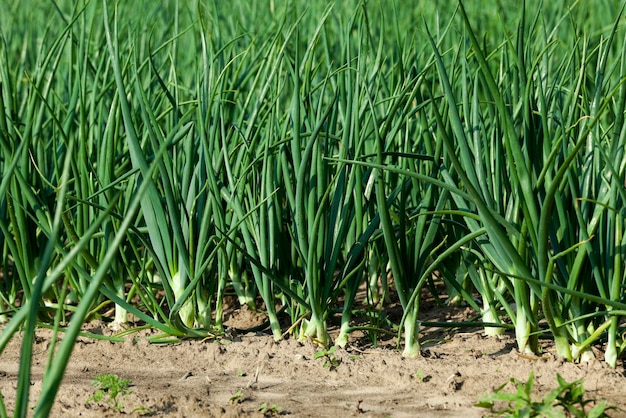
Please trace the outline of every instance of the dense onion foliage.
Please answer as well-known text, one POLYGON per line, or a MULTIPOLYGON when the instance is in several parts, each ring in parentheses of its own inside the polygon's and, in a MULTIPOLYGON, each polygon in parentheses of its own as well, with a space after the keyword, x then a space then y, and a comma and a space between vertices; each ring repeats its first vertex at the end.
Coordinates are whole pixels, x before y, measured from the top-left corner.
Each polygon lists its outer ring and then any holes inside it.
POLYGON ((130 313, 139 323, 163 331, 158 341, 221 335, 226 298, 267 314, 266 329, 278 340, 288 331, 322 345, 346 346, 354 329, 398 334, 406 356, 419 356, 420 301, 429 291, 437 300, 470 305, 489 336, 514 330, 520 352, 537 353, 539 336, 554 338, 559 355, 571 361, 584 359, 593 344, 605 344, 605 360, 614 367, 624 348, 626 234, 624 228, 626 145, 626 50, 620 6, 614 1, 544 5, 536 1, 505 7, 482 1, 434 7, 418 1, 261 1, 33 1, 2 5, 0 20, 0 310, 0 352, 20 328, 24 339, 16 415, 27 413, 32 338, 35 326, 46 325, 66 334, 56 355, 52 356, 35 416, 48 414, 82 323, 115 306, 111 326, 126 327, 130 313), (385 311, 393 303, 401 308, 402 319, 386 318, 385 311), (329 336, 329 326, 340 328, 335 340, 329 336))

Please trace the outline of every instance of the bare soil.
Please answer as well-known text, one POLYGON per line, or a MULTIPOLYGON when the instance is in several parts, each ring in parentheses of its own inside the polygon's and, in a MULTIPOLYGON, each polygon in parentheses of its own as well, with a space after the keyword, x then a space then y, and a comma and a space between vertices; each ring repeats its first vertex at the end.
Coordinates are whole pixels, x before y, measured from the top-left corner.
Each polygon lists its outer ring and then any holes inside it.
MULTIPOLYGON (((484 394, 492 392, 511 378, 526 381, 531 371, 536 375, 535 391, 538 399, 557 386, 556 373, 568 381, 583 379, 586 398, 606 401, 619 408, 608 412, 611 417, 626 416, 626 377, 623 362, 614 370, 604 365, 600 349, 595 350, 598 359, 582 364, 565 363, 555 358, 550 341, 542 341, 543 353, 542 357, 531 357, 518 354, 513 336, 487 337, 478 329, 459 330, 424 328, 422 357, 412 359, 403 358, 392 340, 381 342, 376 348, 365 338, 357 338, 344 350, 339 350, 332 355, 336 365, 325 364, 326 358, 313 358, 320 349, 310 342, 301 343, 290 337, 277 343, 264 333, 232 333, 226 338, 161 345, 149 343, 145 338, 156 333, 147 331, 131 334, 123 344, 85 338, 78 339, 52 413, 53 417, 104 417, 133 416, 186 417, 258 417, 282 415, 300 417, 479 417, 488 415, 491 411, 473 406, 484 394), (121 398, 123 406, 118 412, 105 402, 96 403, 90 400, 94 393, 92 381, 96 376, 111 373, 132 381, 131 393, 121 398)), ((9 410, 14 407, 21 342, 18 335, 0 356, 0 389, 9 410)), ((33 364, 31 404, 38 398, 50 343, 51 331, 38 330, 33 364)), ((258 321, 254 314, 244 309, 233 312, 229 325, 241 329, 258 321)), ((88 332, 110 335, 111 331, 103 321, 86 324, 88 332)), ((510 384, 506 391, 513 392, 515 388, 510 384)))

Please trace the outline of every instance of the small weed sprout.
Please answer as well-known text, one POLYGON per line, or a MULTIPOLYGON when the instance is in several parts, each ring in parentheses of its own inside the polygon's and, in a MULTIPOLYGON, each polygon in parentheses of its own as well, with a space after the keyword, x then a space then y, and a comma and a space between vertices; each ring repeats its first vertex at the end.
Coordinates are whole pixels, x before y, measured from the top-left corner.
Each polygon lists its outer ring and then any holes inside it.
POLYGON ((557 373, 557 379, 559 386, 546 395, 539 401, 533 401, 531 396, 535 377, 532 371, 528 380, 524 382, 511 378, 510 382, 517 386, 517 393, 506 393, 502 391, 508 383, 503 384, 495 390, 493 394, 486 395, 476 406, 490 409, 496 416, 519 417, 592 417, 596 418, 607 417, 605 410, 607 409, 605 401, 600 402, 587 411, 586 407, 590 404, 595 404, 596 400, 584 399, 584 391, 581 380, 568 383, 557 373), (495 405, 497 401, 509 403, 506 408, 496 410, 495 405))
POLYGON ((275 404, 271 404, 271 405, 266 402, 265 402, 260 405, 260 406, 258 410, 267 417, 269 417, 278 415, 282 415, 284 412, 284 408, 280 407, 275 404))
POLYGON ((423 371, 420 369, 416 371, 414 375, 416 379, 420 382, 423 382, 425 378, 424 375, 423 371))
POLYGON ((95 388, 96 390, 94 394, 87 402, 99 403, 103 400, 110 405, 111 405, 114 410, 119 412, 124 406, 121 402, 121 398, 131 393, 129 387, 131 384, 130 380, 123 379, 114 374, 102 374, 94 378, 91 383, 95 388))
POLYGON ((229 399, 230 403, 233 405, 235 405, 243 402, 243 391, 240 389, 232 395, 229 399))
POLYGON ((336 351, 336 345, 327 350, 321 350, 315 353, 313 358, 315 359, 324 358, 324 362, 323 367, 326 367, 333 371, 337 366, 338 367, 341 362, 342 361, 333 355, 336 351))

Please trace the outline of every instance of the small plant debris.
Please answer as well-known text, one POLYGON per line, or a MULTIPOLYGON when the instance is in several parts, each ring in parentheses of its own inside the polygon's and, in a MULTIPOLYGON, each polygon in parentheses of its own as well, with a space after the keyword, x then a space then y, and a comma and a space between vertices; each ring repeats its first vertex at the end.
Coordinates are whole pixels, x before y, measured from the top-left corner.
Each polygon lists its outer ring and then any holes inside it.
POLYGON ((361 405, 362 405, 363 400, 358 400, 356 406, 356 413, 358 414, 362 414, 366 412, 363 410, 361 405))

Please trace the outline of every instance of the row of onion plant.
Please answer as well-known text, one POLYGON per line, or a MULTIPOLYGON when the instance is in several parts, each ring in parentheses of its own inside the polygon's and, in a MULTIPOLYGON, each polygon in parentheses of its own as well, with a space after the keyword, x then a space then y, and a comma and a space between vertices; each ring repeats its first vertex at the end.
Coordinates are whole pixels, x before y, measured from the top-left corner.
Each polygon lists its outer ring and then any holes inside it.
POLYGON ((558 354, 571 361, 586 357, 592 344, 606 343, 605 359, 613 368, 623 350, 624 280, 624 127, 626 50, 618 17, 596 16, 586 5, 533 7, 503 8, 497 18, 479 0, 466 8, 441 5, 442 20, 418 2, 373 4, 359 0, 336 3, 295 1, 279 5, 260 2, 167 2, 161 8, 146 0, 128 3, 88 0, 75 2, 52 1, 44 8, 12 8, 1 18, 0 57, 0 275, 0 353, 23 328, 16 417, 28 413, 32 345, 36 326, 52 327, 55 336, 35 416, 47 416, 83 322, 97 317, 122 332, 111 339, 117 342, 142 325, 162 331, 153 342, 220 336, 225 330, 226 302, 264 312, 268 321, 260 326, 279 341, 288 333, 323 346, 346 346, 355 331, 395 333, 406 357, 420 355, 420 301, 427 290, 438 300, 461 301, 474 308, 487 335, 500 334, 513 327, 520 352, 539 353, 539 336, 554 337, 558 354), (393 302, 402 310, 397 319, 386 315, 393 302), (339 328, 332 340, 330 326, 339 328))
POLYGON ((436 115, 449 160, 450 173, 444 176, 446 182, 466 192, 469 198, 453 194, 458 209, 469 212, 464 217, 468 229, 474 231, 484 228, 486 239, 475 242, 483 257, 478 259, 485 274, 479 283, 474 267, 473 279, 483 297, 483 319, 492 321, 494 302, 506 311, 506 317, 514 321, 519 350, 536 353, 540 319, 545 319, 560 357, 576 361, 602 338, 606 338, 605 360, 614 367, 619 351, 616 332, 624 305, 624 288, 621 220, 617 210, 623 197, 623 140, 624 86, 623 61, 625 45, 616 39, 621 13, 609 31, 598 40, 582 37, 561 41, 556 35, 561 26, 573 25, 571 21, 561 20, 552 28, 542 27, 542 10, 532 13, 527 22, 524 10, 515 34, 490 51, 480 44, 462 4, 459 9, 467 41, 460 46, 458 58, 445 58, 431 36, 445 106, 439 106, 436 115), (541 37, 544 43, 526 43, 532 37, 541 37), (507 297, 513 297, 514 310, 507 301, 507 297))

